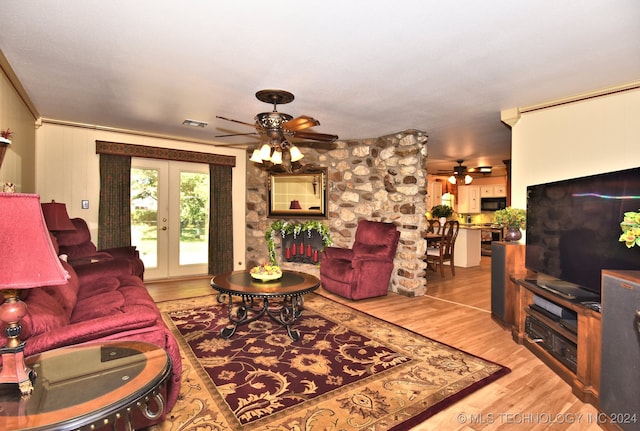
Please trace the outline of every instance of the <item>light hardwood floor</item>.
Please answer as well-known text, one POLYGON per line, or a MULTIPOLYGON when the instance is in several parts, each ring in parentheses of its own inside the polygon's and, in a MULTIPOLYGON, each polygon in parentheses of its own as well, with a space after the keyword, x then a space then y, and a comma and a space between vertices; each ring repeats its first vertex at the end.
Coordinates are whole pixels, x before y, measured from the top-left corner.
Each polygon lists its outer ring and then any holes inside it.
MULTIPOLYGON (((529 351, 512 340, 511 335, 490 318, 490 257, 483 257, 480 267, 468 268, 456 268, 456 277, 447 272, 445 278, 431 271, 427 273, 427 296, 410 298, 392 293, 384 297, 352 302, 332 294, 320 288, 317 292, 345 304, 462 350, 509 367, 512 372, 451 406, 414 428, 419 431, 434 430, 599 430, 597 408, 582 402, 573 395, 569 386, 529 351)), ((212 294, 208 278, 202 279, 159 282, 147 282, 149 291, 156 302, 212 294)))

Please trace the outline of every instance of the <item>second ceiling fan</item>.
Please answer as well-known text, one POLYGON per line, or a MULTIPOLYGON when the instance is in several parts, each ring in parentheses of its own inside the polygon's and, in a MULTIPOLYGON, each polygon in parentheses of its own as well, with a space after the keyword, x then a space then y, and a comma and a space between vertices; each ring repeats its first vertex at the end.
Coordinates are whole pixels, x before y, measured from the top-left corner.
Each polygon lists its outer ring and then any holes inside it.
POLYGON ((448 181, 452 184, 457 184, 458 182, 461 184, 470 184, 473 180, 472 174, 476 174, 489 175, 492 171, 492 167, 488 166, 485 166, 473 168, 469 168, 463 165, 464 160, 458 159, 457 161, 458 165, 453 167, 453 170, 437 171, 441 174, 450 175, 448 181))

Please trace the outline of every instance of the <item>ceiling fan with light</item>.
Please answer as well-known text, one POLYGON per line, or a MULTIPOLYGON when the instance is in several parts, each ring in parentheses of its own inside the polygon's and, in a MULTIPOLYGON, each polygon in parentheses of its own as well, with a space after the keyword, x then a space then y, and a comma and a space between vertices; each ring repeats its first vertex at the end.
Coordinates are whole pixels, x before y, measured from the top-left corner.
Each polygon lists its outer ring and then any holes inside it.
POLYGON ((486 175, 491 174, 492 170, 492 166, 484 166, 472 168, 468 168, 462 164, 465 161, 460 159, 457 161, 458 165, 453 167, 453 170, 442 171, 438 171, 440 175, 450 175, 448 181, 452 184, 470 184, 473 180, 473 175, 477 174, 486 175))
POLYGON ((294 95, 286 90, 267 89, 256 92, 256 99, 273 105, 273 111, 260 113, 255 116, 255 123, 253 124, 216 115, 216 118, 248 126, 255 128, 256 132, 244 133, 237 133, 214 136, 218 138, 245 135, 259 135, 265 141, 261 148, 254 150, 250 160, 259 163, 268 162, 275 165, 283 164, 283 151, 289 152, 291 162, 296 162, 304 157, 294 142, 300 146, 321 143, 331 143, 338 139, 337 135, 313 132, 307 129, 320 125, 319 121, 309 116, 303 115, 296 117, 277 111, 277 105, 289 103, 294 100, 294 95))

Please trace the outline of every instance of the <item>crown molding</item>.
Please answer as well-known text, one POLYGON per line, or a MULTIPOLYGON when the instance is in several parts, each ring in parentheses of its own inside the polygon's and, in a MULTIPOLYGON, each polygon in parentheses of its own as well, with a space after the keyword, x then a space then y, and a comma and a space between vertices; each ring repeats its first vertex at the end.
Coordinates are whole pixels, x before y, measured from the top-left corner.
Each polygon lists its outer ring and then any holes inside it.
POLYGON ((538 104, 520 107, 505 109, 501 111, 501 121, 512 127, 518 122, 522 114, 541 110, 596 98, 640 89, 640 80, 619 85, 591 91, 545 102, 538 104))

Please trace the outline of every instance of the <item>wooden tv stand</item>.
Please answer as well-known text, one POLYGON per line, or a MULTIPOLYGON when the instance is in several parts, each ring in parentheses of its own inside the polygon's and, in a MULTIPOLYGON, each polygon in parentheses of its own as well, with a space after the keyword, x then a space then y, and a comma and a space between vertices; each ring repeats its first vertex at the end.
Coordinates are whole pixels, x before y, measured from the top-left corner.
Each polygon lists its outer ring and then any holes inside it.
POLYGON ((525 346, 539 358, 571 386, 573 392, 581 401, 590 403, 597 407, 600 387, 600 378, 602 323, 601 313, 585 306, 579 302, 565 299, 523 279, 515 279, 516 287, 516 301, 514 313, 515 324, 512 328, 512 336, 516 342, 525 346), (527 335, 526 323, 528 316, 533 316, 536 324, 541 323, 553 334, 554 340, 559 340, 564 349, 565 343, 571 351, 571 357, 575 353, 572 369, 567 365, 567 361, 562 361, 547 348, 543 347, 544 342, 537 342, 527 335), (540 313, 530 307, 534 302, 534 295, 541 297, 565 309, 577 314, 577 329, 575 333, 559 322, 540 313), (574 344, 576 352, 572 351, 574 344))

